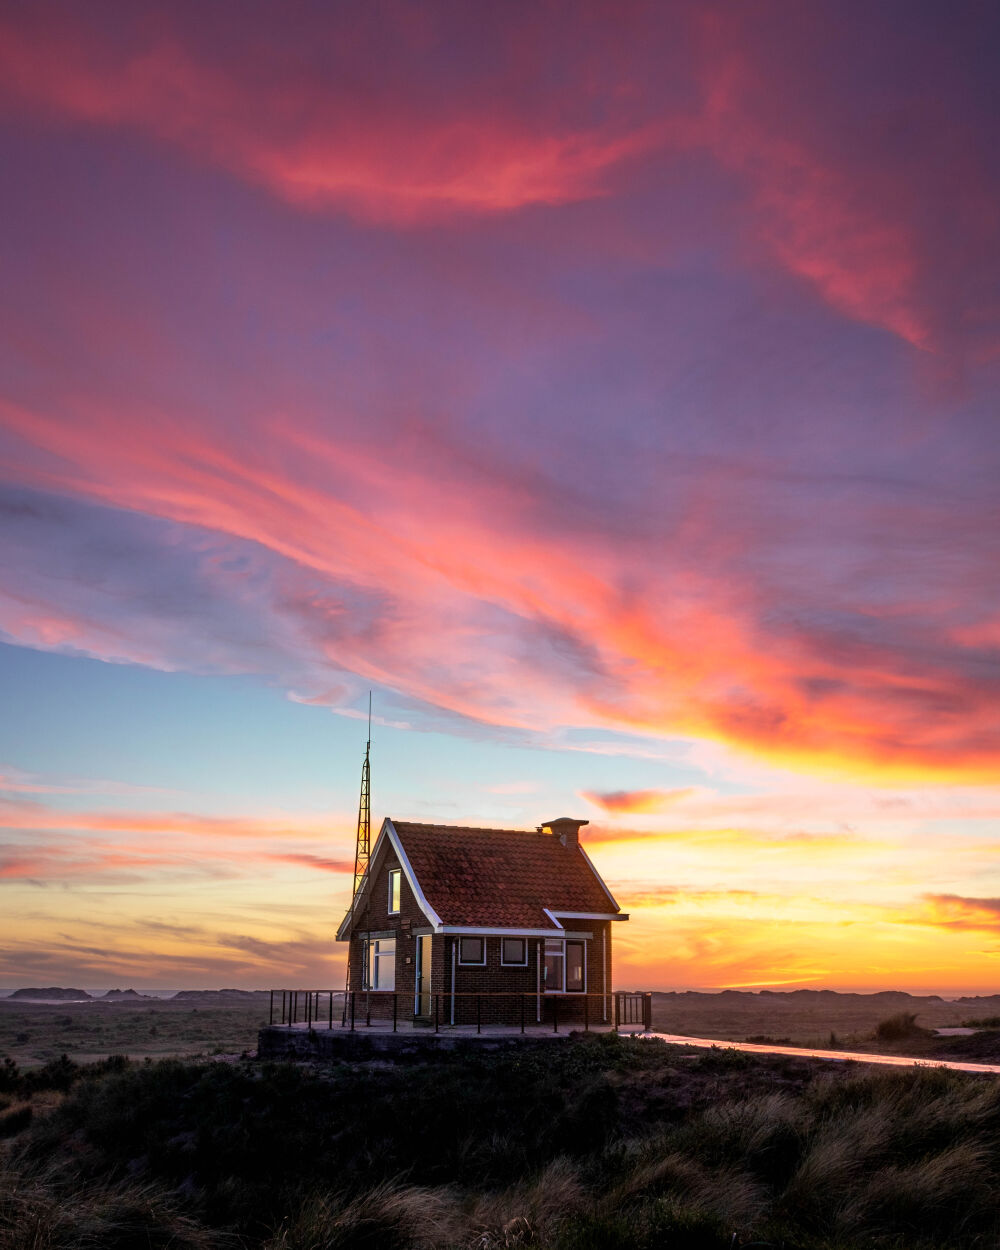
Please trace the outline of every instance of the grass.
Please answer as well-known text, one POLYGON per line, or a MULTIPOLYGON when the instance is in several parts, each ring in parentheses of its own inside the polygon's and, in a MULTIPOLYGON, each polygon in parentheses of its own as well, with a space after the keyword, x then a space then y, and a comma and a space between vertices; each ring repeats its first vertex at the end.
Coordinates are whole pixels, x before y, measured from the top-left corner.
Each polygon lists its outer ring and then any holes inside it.
POLYGON ((161 1247, 177 1250, 492 1250, 711 1250, 756 1244, 795 1250, 929 1250, 946 1245, 961 1250, 1000 1245, 1000 1082, 933 1069, 869 1072, 847 1064, 668 1047, 658 1042, 590 1036, 560 1046, 528 1045, 507 1053, 455 1052, 393 1064, 383 1060, 318 1069, 285 1065, 108 1061, 92 1068, 59 1061, 40 1069, 7 1068, 0 1117, 21 1116, 0 1148, 0 1250, 161 1247))
POLYGON ((252 1002, 233 1005, 201 1004, 165 1000, 142 1002, 94 1002, 50 1004, 0 1000, 0 1055, 7 1054, 23 1066, 44 1065, 65 1054, 81 1063, 124 1052, 136 1058, 208 1055, 214 1052, 237 1054, 255 1048, 258 1029, 267 1022, 267 999, 262 1004, 252 1002))

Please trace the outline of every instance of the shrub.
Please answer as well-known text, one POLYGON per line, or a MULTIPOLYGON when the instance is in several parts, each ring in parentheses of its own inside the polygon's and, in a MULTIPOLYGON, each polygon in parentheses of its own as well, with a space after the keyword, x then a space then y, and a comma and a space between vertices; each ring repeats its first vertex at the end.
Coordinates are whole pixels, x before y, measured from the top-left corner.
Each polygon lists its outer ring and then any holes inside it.
POLYGON ((925 1034, 928 1032, 916 1024, 916 1014, 908 1012, 901 1012, 879 1022, 876 1027, 875 1036, 878 1041, 889 1042, 901 1040, 925 1034))

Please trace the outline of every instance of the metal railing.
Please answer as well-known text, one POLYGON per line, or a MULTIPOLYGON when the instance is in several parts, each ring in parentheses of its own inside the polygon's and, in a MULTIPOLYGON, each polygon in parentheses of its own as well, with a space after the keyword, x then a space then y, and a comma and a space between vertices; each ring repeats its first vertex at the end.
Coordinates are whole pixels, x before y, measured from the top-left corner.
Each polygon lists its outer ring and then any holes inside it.
POLYGON ((576 1029, 640 1027, 647 1031, 652 1027, 651 992, 615 992, 608 993, 468 992, 439 991, 420 995, 428 1011, 419 1015, 412 1010, 415 1002, 414 992, 362 990, 270 990, 269 1025, 291 1028, 302 1023, 308 1028, 388 1028, 397 1033, 401 1022, 413 1027, 440 1029, 476 1029, 502 1027, 526 1033, 530 1029, 576 1029))

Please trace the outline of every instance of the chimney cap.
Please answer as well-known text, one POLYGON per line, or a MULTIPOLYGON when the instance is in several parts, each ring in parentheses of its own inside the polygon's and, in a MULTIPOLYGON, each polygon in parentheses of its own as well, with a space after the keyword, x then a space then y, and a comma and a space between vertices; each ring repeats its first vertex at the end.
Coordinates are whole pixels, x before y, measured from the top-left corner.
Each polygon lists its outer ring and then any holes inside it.
POLYGON ((589 824, 589 820, 584 820, 566 817, 560 817, 546 822, 538 828, 540 833, 546 830, 564 847, 579 846, 579 831, 582 826, 589 824))

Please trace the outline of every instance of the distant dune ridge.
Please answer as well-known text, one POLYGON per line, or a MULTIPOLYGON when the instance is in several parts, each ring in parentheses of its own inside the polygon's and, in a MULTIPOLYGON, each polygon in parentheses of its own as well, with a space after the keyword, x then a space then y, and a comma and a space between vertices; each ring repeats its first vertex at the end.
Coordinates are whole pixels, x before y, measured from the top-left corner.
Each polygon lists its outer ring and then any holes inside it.
POLYGON ((47 988, 24 988, 16 990, 8 997, 12 999, 44 1001, 58 1000, 62 1001, 83 1000, 90 1000, 93 996, 86 991, 81 989, 58 987, 51 987, 47 988))
MULTIPOLYGON (((117 988, 108 990, 102 995, 94 995, 83 989, 60 987, 42 988, 20 988, 7 995, 8 1000, 48 1002, 60 1001, 154 1001, 158 996, 144 995, 132 988, 125 989, 117 988)), ((182 990, 160 1001, 186 1000, 201 1001, 251 1001, 270 993, 266 990, 247 990, 231 988, 198 990, 182 990)))

